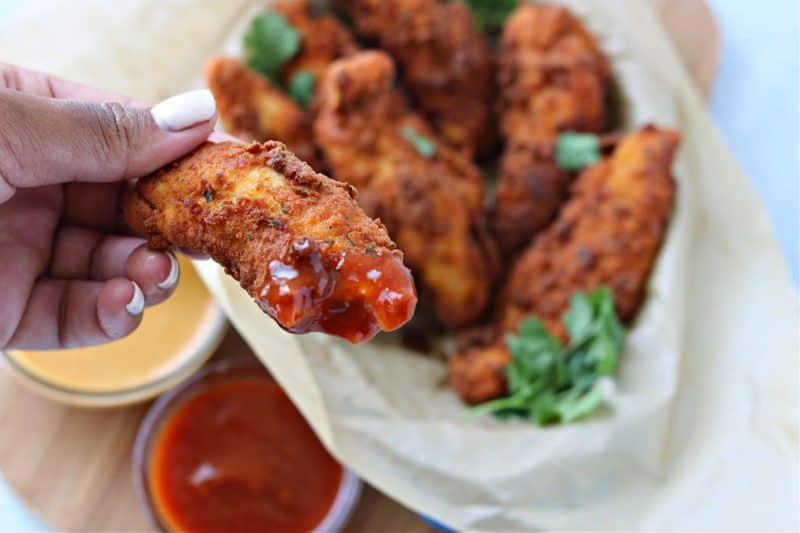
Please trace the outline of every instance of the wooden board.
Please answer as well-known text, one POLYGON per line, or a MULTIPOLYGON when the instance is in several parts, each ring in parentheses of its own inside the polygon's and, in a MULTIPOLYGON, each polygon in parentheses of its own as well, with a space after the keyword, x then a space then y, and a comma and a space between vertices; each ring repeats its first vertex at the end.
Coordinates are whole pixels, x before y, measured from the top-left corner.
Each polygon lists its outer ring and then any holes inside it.
MULTIPOLYGON (((15 491, 47 525, 60 530, 144 531, 152 527, 135 496, 131 478, 131 450, 134 436, 148 405, 108 411, 88 411, 65 407, 46 400, 27 390, 4 373, 0 373, 0 470, 15 491)), ((715 76, 719 48, 718 33, 712 14, 702 0, 651 0, 659 14, 700 91, 708 97, 715 76)), ((367 486, 347 531, 426 531, 431 529, 412 512, 370 487, 367 486)), ((216 356, 241 355, 250 351, 235 331, 231 329, 216 356)))

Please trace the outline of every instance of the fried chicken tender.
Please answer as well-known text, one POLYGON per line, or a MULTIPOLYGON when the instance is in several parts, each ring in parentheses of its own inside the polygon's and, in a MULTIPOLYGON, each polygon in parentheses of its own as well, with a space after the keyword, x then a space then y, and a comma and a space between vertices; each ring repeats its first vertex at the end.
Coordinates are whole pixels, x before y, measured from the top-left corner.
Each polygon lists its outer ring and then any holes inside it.
POLYGON ((318 114, 314 124, 315 138, 335 176, 357 187, 361 205, 369 215, 379 217, 402 250, 420 285, 422 298, 431 303, 440 322, 449 327, 464 327, 481 317, 490 301, 491 291, 498 267, 498 252, 486 229, 482 205, 484 184, 478 169, 468 160, 439 141, 423 119, 411 110, 402 93, 393 87, 394 67, 391 58, 382 51, 367 51, 334 62, 327 70, 318 93, 318 114), (423 154, 408 136, 422 136, 435 147, 435 153, 423 154))
POLYGON ((608 126, 607 105, 609 78, 608 62, 594 39, 575 16, 563 7, 526 3, 521 4, 507 20, 502 33, 497 77, 500 90, 500 130, 507 143, 500 165, 500 178, 496 191, 496 203, 492 224, 503 251, 509 255, 528 243, 534 235, 552 221, 567 195, 572 174, 558 168, 553 157, 554 138, 561 132, 572 131, 600 133, 608 126))
POLYGON ((265 78, 236 59, 225 57, 214 57, 206 64, 205 77, 206 83, 215 98, 220 119, 224 128, 228 133, 244 140, 261 142, 269 140, 277 140, 287 145, 291 151, 317 169, 318 163, 312 138, 310 117, 279 88, 274 86, 265 78))
MULTIPOLYGON (((296 103, 279 87, 235 59, 217 56, 208 62, 205 71, 206 84, 215 96, 220 118, 225 130, 237 137, 250 141, 276 140, 284 143, 299 157, 315 168, 320 168, 320 161, 312 139, 310 114, 296 103)), ((299 33, 301 40, 300 50, 281 70, 280 76, 284 85, 288 85, 294 75, 303 72, 313 74, 315 85, 330 63, 337 58, 354 53, 358 48, 350 31, 331 15, 313 16, 306 0, 287 0, 270 5, 270 10, 284 15, 290 25, 299 33)))
POLYGON ((583 171, 573 188, 573 195, 552 225, 540 234, 514 265, 502 293, 493 334, 483 333, 482 338, 467 338, 449 364, 451 385, 465 401, 475 403, 503 395, 506 389, 502 368, 511 360, 500 333, 515 331, 525 318, 538 317, 549 331, 564 340, 568 337, 560 318, 568 307, 570 298, 575 291, 589 291, 599 286, 607 286, 613 294, 616 311, 622 321, 628 324, 632 321, 643 299, 647 280, 664 237, 674 204, 675 184, 669 169, 679 142, 678 133, 649 126, 629 136, 617 147, 612 156, 583 171))
POLYGON ((443 139, 469 156, 493 148, 494 126, 491 114, 491 100, 494 87, 493 61, 486 38, 475 28, 469 8, 461 2, 443 2, 439 0, 340 0, 336 3, 352 20, 357 33, 388 51, 398 63, 402 73, 402 78, 417 106, 427 116, 443 139))
POLYGON ((222 265, 279 325, 291 332, 323 331, 358 343, 373 337, 378 330, 393 330, 410 319, 417 302, 412 276, 401 260, 403 256, 380 223, 369 218, 357 204, 357 192, 350 186, 317 173, 276 141, 260 144, 206 143, 193 153, 139 181, 123 201, 125 220, 133 230, 146 235, 152 248, 185 247, 205 253, 222 265))
POLYGON ((281 70, 281 77, 284 83, 288 84, 294 75, 300 72, 308 72, 314 76, 315 84, 320 80, 330 63, 336 59, 350 55, 357 51, 358 47, 353 36, 347 28, 336 19, 333 15, 325 14, 313 16, 307 0, 284 0, 270 5, 268 10, 283 14, 291 26, 301 35, 301 46, 298 54, 287 63, 281 70))

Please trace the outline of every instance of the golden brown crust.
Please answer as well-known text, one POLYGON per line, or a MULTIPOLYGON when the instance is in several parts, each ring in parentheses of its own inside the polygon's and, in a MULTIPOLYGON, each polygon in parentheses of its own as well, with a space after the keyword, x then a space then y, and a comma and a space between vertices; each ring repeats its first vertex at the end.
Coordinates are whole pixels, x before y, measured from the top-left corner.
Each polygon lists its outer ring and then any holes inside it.
POLYGON ((205 70, 206 84, 214 95, 220 119, 224 128, 228 133, 244 140, 262 142, 275 139, 285 144, 302 159, 316 168, 318 164, 312 139, 310 117, 279 88, 275 87, 265 78, 236 59, 225 57, 215 57, 208 61, 205 70))
POLYGON ((478 151, 485 152, 493 147, 494 130, 490 103, 493 90, 493 62, 486 38, 475 29, 469 8, 460 2, 441 2, 437 0, 342 0, 337 3, 352 19, 357 32, 364 37, 377 43, 391 54, 401 68, 403 80, 418 107, 422 110, 444 140, 470 157, 478 151))
POLYGON ((383 52, 372 51, 360 53, 334 63, 328 70, 319 90, 318 115, 314 125, 315 138, 335 176, 356 186, 360 193, 360 203, 369 214, 380 217, 405 254, 406 260, 422 286, 423 298, 432 303, 441 322, 450 327, 464 326, 478 319, 487 307, 498 266, 496 247, 486 230, 482 208, 483 181, 477 168, 469 161, 440 142, 422 118, 410 110, 402 94, 393 88, 394 69, 391 59, 383 52), (429 157, 421 154, 403 133, 407 127, 435 143, 436 153, 429 157))
POLYGON ((606 104, 609 80, 608 62, 594 39, 575 16, 562 7, 523 3, 511 15, 504 26, 499 56, 498 81, 501 96, 499 104, 501 131, 506 140, 506 148, 502 158, 500 176, 492 225, 498 235, 504 252, 509 255, 529 242, 534 235, 552 221, 565 198, 573 175, 558 169, 553 157, 552 145, 557 134, 564 131, 603 132, 608 124, 606 104))
MULTIPOLYGON (((646 126, 625 139, 608 159, 584 170, 574 186, 572 195, 554 223, 540 234, 513 266, 498 306, 497 333, 515 331, 525 318, 534 317, 541 319, 549 331, 565 340, 566 334, 561 318, 574 292, 591 290, 599 286, 607 286, 613 293, 616 311, 623 322, 631 323, 643 299, 647 280, 662 243, 674 205, 675 184, 669 169, 679 142, 678 133, 646 126)), ((504 394, 505 385, 497 368, 503 358, 498 352, 506 349, 501 341, 484 340, 465 347, 450 362, 451 382, 462 397, 474 403, 504 394)))
POLYGON ((606 97, 609 74, 608 62, 593 37, 582 24, 568 9, 558 6, 539 5, 523 2, 511 15, 504 26, 499 53, 498 82, 500 89, 501 132, 506 138, 518 140, 534 140, 563 131, 602 132, 607 125, 606 97))
POLYGON ((293 331, 323 330, 355 340, 365 340, 378 330, 366 322, 373 321, 385 329, 397 327, 410 318, 416 299, 409 273, 402 264, 402 256, 380 223, 367 217, 357 204, 355 189, 317 173, 287 150, 283 144, 272 141, 263 144, 207 143, 188 156, 138 181, 134 192, 126 197, 124 207, 126 221, 134 230, 147 236, 151 245, 159 248, 174 246, 192 249, 207 254, 220 264, 284 327, 293 331), (326 328, 325 315, 335 303, 340 314, 359 306, 364 329, 345 333, 326 328), (393 303, 388 308, 378 301, 383 289, 393 291, 393 303), (349 275, 355 276, 357 286, 349 286, 344 294, 342 280, 349 275), (383 275, 379 282, 366 275, 371 268, 383 275))
POLYGON ((534 235, 553 221, 559 208, 565 199, 572 179, 570 172, 561 169, 555 164, 554 155, 555 139, 529 143, 509 142, 506 146, 500 162, 499 172, 500 178, 495 189, 495 206, 492 212, 492 225, 499 244, 506 255, 510 256, 522 246, 531 240, 534 235))

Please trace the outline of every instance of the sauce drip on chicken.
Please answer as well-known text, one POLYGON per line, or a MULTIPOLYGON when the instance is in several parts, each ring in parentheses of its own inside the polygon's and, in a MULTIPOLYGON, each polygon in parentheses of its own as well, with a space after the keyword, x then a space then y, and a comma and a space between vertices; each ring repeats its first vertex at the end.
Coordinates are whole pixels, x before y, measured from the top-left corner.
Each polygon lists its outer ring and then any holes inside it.
POLYGON ((336 335, 355 343, 371 338, 380 330, 393 330, 406 322, 413 312, 416 300, 412 278, 407 268, 394 257, 377 251, 367 257, 343 253, 332 268, 325 268, 323 256, 313 241, 303 239, 294 243, 286 257, 269 262, 270 276, 258 292, 257 304, 289 331, 296 333, 319 331, 336 335))

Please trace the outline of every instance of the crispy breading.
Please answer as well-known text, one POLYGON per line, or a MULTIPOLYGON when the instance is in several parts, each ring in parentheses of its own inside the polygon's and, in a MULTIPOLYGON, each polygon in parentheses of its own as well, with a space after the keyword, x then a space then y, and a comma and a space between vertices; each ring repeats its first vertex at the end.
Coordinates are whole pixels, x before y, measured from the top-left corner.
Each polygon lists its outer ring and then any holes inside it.
POLYGON ((511 141, 506 144, 499 166, 499 178, 495 191, 495 205, 491 215, 492 226, 499 245, 505 255, 511 256, 532 239, 536 233, 551 223, 567 195, 572 178, 571 173, 559 168, 554 159, 555 139, 536 142, 524 143, 511 141))
POLYGON ((411 111, 402 93, 393 87, 394 69, 391 58, 382 51, 368 51, 334 62, 326 73, 318 93, 318 115, 314 124, 315 138, 336 178, 358 187, 361 204, 370 216, 379 216, 401 248, 421 287, 421 298, 432 304, 441 323, 450 327, 465 326, 480 318, 490 301, 491 291, 498 267, 498 253, 486 229, 482 205, 484 184, 479 171, 472 163, 437 138, 421 116, 411 111), (435 153, 426 155, 408 138, 409 134, 424 137, 435 149, 435 153))
POLYGON ((444 140, 470 157, 477 152, 484 152, 493 148, 494 122, 491 113, 491 99, 494 87, 493 61, 486 38, 475 28, 469 8, 460 2, 442 2, 438 0, 340 0, 336 3, 352 20, 357 33, 388 51, 399 64, 403 80, 418 108, 422 110, 444 140))
POLYGON ((279 88, 274 86, 265 78, 236 59, 225 57, 214 57, 206 64, 205 73, 206 84, 215 97, 218 113, 224 129, 229 133, 244 140, 261 142, 271 140, 277 140, 287 145, 289 149, 314 167, 319 167, 312 139, 310 117, 279 88))
POLYGON ((501 38, 498 72, 500 128, 507 144, 500 164, 500 174, 492 223, 503 251, 509 255, 528 243, 534 235, 552 221, 566 196, 573 175, 558 168, 553 158, 552 145, 557 134, 566 131, 602 133, 608 125, 607 106, 609 79, 608 62, 594 39, 577 18, 563 7, 526 3, 519 6, 506 21, 501 38))
POLYGON ((299 72, 308 72, 314 75, 315 83, 323 76, 325 70, 335 59, 353 54, 357 51, 358 47, 353 36, 348 29, 331 14, 322 14, 315 16, 311 11, 308 1, 304 0, 283 0, 269 5, 268 10, 283 14, 291 26, 300 34, 301 40, 300 51, 281 70, 281 77, 284 84, 288 84, 293 76, 299 72))
POLYGON ((673 208, 676 185, 669 170, 679 142, 679 134, 650 126, 630 135, 617 147, 612 156, 583 171, 573 188, 572 195, 554 223, 540 234, 516 262, 502 291, 495 328, 495 341, 485 337, 477 342, 463 342, 459 351, 450 361, 450 383, 463 398, 472 404, 505 394, 505 383, 501 368, 511 358, 499 333, 515 331, 526 317, 539 317, 550 332, 565 340, 567 335, 561 319, 574 292, 591 290, 599 286, 607 286, 613 294, 616 312, 623 322, 631 323, 644 297, 647 280, 662 243, 673 208))
POLYGON ((207 143, 188 156, 140 180, 124 201, 124 218, 133 230, 146 235, 153 248, 182 247, 206 253, 225 268, 272 318, 292 332, 323 331, 358 342, 371 338, 379 329, 394 330, 412 317, 417 298, 410 272, 402 263, 403 253, 397 249, 380 222, 370 219, 357 204, 357 192, 349 185, 317 173, 278 142, 272 141, 263 144, 207 143))

